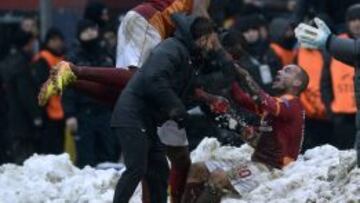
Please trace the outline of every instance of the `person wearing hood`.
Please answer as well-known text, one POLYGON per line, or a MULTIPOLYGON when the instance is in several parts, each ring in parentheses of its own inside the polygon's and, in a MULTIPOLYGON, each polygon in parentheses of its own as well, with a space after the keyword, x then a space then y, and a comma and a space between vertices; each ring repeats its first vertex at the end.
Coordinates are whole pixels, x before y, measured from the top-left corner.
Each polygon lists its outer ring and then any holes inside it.
POLYGON ((42 124, 42 120, 40 108, 36 105, 36 89, 34 81, 31 74, 31 70, 29 66, 34 53, 33 50, 34 37, 31 33, 23 31, 19 29, 14 35, 14 40, 15 48, 11 50, 9 54, 0 65, 0 74, 6 96, 6 100, 8 107, 7 117, 8 127, 8 137, 10 142, 9 150, 11 154, 11 157, 15 163, 20 164, 26 159, 34 153, 42 124))
POLYGON ((271 42, 270 46, 271 48, 282 62, 282 66, 288 65, 293 63, 295 55, 295 52, 294 47, 296 43, 296 40, 294 32, 291 26, 291 21, 284 18, 276 18, 274 19, 273 19, 269 27, 270 38, 271 42))
POLYGON ((105 27, 106 27, 110 20, 108 9, 105 4, 104 4, 101 2, 96 1, 88 3, 85 9, 84 15, 84 19, 86 19, 95 22, 99 27, 101 33, 105 27))
POLYGON ((210 0, 144 0, 144 1, 132 9, 126 14, 121 23, 118 30, 117 56, 116 59, 116 67, 121 68, 128 69, 128 67, 141 67, 152 49, 163 40, 173 35, 175 30, 175 26, 171 19, 171 15, 178 12, 208 17, 207 9, 210 3, 210 0))
MULTIPOLYGON (((39 145, 39 152, 46 154, 58 154, 63 153, 64 129, 64 114, 60 96, 53 96, 48 103, 44 109, 43 117, 44 125, 44 132, 42 135, 41 142, 39 145)), ((64 37, 60 30, 54 28, 50 28, 46 34, 43 47, 38 54, 34 57, 33 62, 31 66, 33 74, 34 81, 36 81, 37 88, 40 88, 42 84, 46 81, 50 73, 50 70, 59 62, 63 60, 65 48, 64 37)))
MULTIPOLYGON (((355 147, 357 151, 357 165, 360 166, 360 115, 358 110, 360 106, 360 96, 359 92, 360 80, 359 64, 360 60, 360 44, 358 39, 360 36, 360 4, 357 4, 350 7, 347 11, 347 26, 350 31, 348 37, 334 35, 326 24, 318 18, 313 19, 317 27, 302 23, 295 29, 295 34, 302 46, 314 49, 323 49, 328 51, 335 59, 350 66, 347 67, 355 67, 353 75, 354 81, 354 85, 346 87, 349 87, 341 90, 346 90, 347 94, 352 94, 356 101, 356 104, 352 99, 338 98, 337 103, 333 100, 332 105, 344 103, 333 107, 352 107, 356 111, 356 138, 355 147), (349 90, 354 90, 351 92, 347 91, 349 90), (352 88, 355 87, 355 90, 352 88)), ((345 140, 350 138, 344 138, 342 133, 338 139, 342 139, 345 140)), ((337 71, 334 67, 333 71, 337 71)))
POLYGON ((164 144, 183 149, 188 145, 185 128, 188 115, 186 105, 193 95, 193 85, 203 62, 210 51, 219 49, 219 45, 211 22, 203 17, 186 16, 182 14, 172 16, 177 29, 174 37, 169 38, 162 42, 154 49, 140 70, 135 73, 119 97, 114 109, 111 124, 116 136, 119 140, 124 157, 126 168, 115 189, 114 202, 128 202, 140 180, 146 176, 150 187, 150 195, 153 202, 166 202, 167 197, 163 195, 167 187, 167 177, 166 172, 161 171, 167 164, 164 151, 164 144), (151 180, 154 169, 163 181, 157 181, 151 180), (153 182, 162 182, 162 185, 152 185, 153 182), (164 132, 171 129, 172 133, 164 132), (162 127, 157 130, 157 126, 162 127))
MULTIPOLYGON (((111 109, 104 105, 98 104, 97 102, 81 93, 70 90, 64 93, 63 104, 66 121, 65 123, 68 130, 75 134, 76 138, 77 158, 77 164, 79 167, 83 167, 87 165, 95 166, 99 163, 109 161, 117 162, 118 156, 116 150, 115 142, 111 133, 109 123, 111 116, 111 109)), ((77 34, 78 44, 74 47, 66 58, 77 65, 109 68, 113 66, 113 63, 111 59, 101 47, 99 44, 99 37, 98 26, 94 22, 87 20, 82 20, 78 23, 77 34)))
POLYGON ((282 67, 280 59, 276 56, 275 52, 270 48, 269 40, 266 33, 260 30, 263 21, 261 20, 260 16, 256 15, 251 15, 247 16, 238 18, 234 26, 234 28, 240 31, 243 35, 246 40, 248 47, 245 54, 240 58, 239 63, 242 64, 242 67, 246 68, 252 76, 265 91, 273 95, 275 93, 271 86, 272 83, 278 70, 282 67))

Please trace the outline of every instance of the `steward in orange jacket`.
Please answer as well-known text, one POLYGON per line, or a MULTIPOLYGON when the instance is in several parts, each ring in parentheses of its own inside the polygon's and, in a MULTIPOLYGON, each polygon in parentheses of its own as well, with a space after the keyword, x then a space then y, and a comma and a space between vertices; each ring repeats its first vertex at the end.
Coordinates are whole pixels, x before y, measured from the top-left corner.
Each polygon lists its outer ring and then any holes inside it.
MULTIPOLYGON (((52 96, 45 107, 43 116, 44 124, 44 132, 42 136, 40 145, 39 147, 40 153, 59 154, 63 152, 64 130, 64 113, 62 105, 60 96, 52 96)), ((63 59, 64 45, 64 39, 62 34, 59 30, 52 28, 48 32, 45 38, 44 45, 43 49, 36 55, 33 61, 33 76, 39 88, 47 79, 51 69, 54 66, 63 59)))
MULTIPOLYGON (((356 105, 355 92, 355 86, 354 82, 355 76, 355 68, 352 66, 339 61, 332 57, 330 65, 330 70, 333 97, 330 108, 332 113, 332 118, 334 127, 333 134, 334 132, 333 145, 341 149, 349 149, 353 148, 353 144, 355 137, 356 130, 355 123, 357 109, 356 105)), ((349 38, 349 34, 342 34, 337 37, 345 39, 349 38)))

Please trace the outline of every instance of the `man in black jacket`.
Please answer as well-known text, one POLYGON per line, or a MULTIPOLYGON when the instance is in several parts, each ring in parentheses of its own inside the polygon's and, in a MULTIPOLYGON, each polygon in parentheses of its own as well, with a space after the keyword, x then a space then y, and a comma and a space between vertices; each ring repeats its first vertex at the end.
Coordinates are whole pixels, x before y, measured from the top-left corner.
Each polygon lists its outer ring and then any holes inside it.
MULTIPOLYGON (((99 103, 83 94, 70 90, 65 92, 63 101, 66 120, 66 127, 73 132, 76 133, 77 160, 77 164, 79 167, 83 167, 87 165, 95 166, 99 163, 108 161, 113 162, 117 161, 118 157, 116 151, 116 147, 109 123, 111 116, 111 109, 106 106, 99 103)), ((77 32, 77 38, 79 43, 66 57, 76 65, 88 66, 113 67, 113 62, 110 56, 104 51, 99 44, 99 32, 97 26, 94 22, 87 20, 82 20, 78 23, 77 32)))
MULTIPOLYGON (((355 91, 356 105, 358 110, 360 107, 360 74, 359 70, 360 58, 360 42, 358 39, 360 36, 360 29, 355 29, 357 26, 356 25, 360 19, 359 12, 360 14, 360 4, 352 5, 348 10, 348 17, 357 19, 352 26, 355 26, 353 35, 353 39, 349 39, 337 37, 333 35, 327 25, 321 20, 317 18, 313 19, 317 27, 315 27, 301 23, 296 29, 295 32, 298 39, 303 45, 309 48, 321 48, 327 50, 335 58, 340 61, 351 66, 355 67, 355 91)), ((360 167, 360 112, 357 110, 356 119, 356 129, 357 127, 355 147, 357 151, 357 163, 360 167)), ((347 26, 351 26, 350 24, 347 26)))
POLYGON ((124 161, 127 168, 120 179, 117 185, 114 197, 114 202, 128 202, 136 187, 141 179, 146 176, 150 187, 152 202, 166 202, 166 196, 163 195, 167 185, 167 177, 166 172, 158 170, 154 172, 154 168, 160 169, 164 169, 167 164, 163 147, 158 138, 156 127, 161 125, 168 120, 173 120, 179 129, 182 129, 186 123, 187 113, 185 104, 187 100, 192 94, 192 84, 199 70, 199 66, 209 50, 215 49, 214 45, 215 37, 214 31, 211 22, 204 18, 196 18, 192 16, 187 17, 179 13, 172 18, 177 26, 177 30, 174 37, 165 40, 154 49, 143 66, 132 78, 125 89, 124 89, 115 106, 111 124, 120 143, 124 157, 124 161), (162 184, 154 186, 154 182, 156 183, 161 182, 162 184), (154 178, 163 180, 161 181, 154 180, 154 178))
POLYGON ((1 65, 0 71, 1 78, 3 82, 8 108, 7 120, 8 122, 8 136, 10 143, 10 151, 13 161, 19 164, 35 152, 36 141, 42 122, 40 110, 37 105, 35 84, 31 76, 29 65, 33 52, 33 45, 35 38, 29 33, 19 30, 15 35, 15 47, 5 59, 1 65))

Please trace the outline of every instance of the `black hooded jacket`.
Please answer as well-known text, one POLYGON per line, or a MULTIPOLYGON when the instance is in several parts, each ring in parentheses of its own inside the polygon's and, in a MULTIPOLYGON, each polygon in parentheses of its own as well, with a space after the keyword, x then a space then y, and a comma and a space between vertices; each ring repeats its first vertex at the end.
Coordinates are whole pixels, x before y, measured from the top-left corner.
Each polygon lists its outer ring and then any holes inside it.
POLYGON ((25 132, 34 128, 33 124, 34 120, 41 117, 41 113, 40 109, 37 104, 35 83, 34 82, 31 74, 31 70, 29 66, 30 60, 30 56, 24 52, 16 49, 16 51, 12 51, 5 59, 0 65, 0 74, 6 96, 8 107, 8 115, 9 129, 12 129, 14 131, 21 131, 25 132))
POLYGON ((113 114, 111 124, 112 127, 134 127, 147 128, 156 126, 169 119, 180 120, 185 118, 187 114, 185 105, 186 101, 192 93, 192 83, 199 72, 199 67, 195 67, 195 64, 199 64, 194 56, 196 56, 195 51, 194 41, 191 34, 191 25, 195 22, 196 17, 179 14, 175 14, 172 18, 176 25, 177 29, 174 36, 165 40, 155 47, 142 67, 132 78, 118 99, 113 114))

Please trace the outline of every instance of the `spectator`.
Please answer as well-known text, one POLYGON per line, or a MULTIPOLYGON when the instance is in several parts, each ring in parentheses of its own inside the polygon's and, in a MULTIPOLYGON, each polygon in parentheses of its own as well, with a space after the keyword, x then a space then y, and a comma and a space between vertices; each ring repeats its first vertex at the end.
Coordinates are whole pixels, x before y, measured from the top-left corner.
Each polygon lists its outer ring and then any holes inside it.
POLYGON ((37 105, 35 84, 32 79, 29 66, 33 53, 33 47, 34 39, 33 34, 19 30, 15 35, 15 47, 7 57, 6 57, 1 65, 1 77, 5 87, 6 98, 8 105, 8 113, 7 117, 8 123, 8 135, 11 140, 11 144, 10 148, 12 159, 19 164, 34 153, 39 130, 42 124, 42 122, 40 110, 37 105))
MULTIPOLYGON (((352 39, 350 38, 346 39, 346 38, 337 37, 331 33, 330 28, 321 20, 315 17, 314 21, 317 27, 312 26, 302 23, 295 29, 295 33, 297 38, 300 42, 304 46, 314 49, 318 48, 327 50, 333 56, 337 59, 351 66, 355 67, 355 79, 354 79, 356 87, 358 87, 360 83, 359 66, 359 50, 360 45, 359 41, 356 37, 352 39)), ((357 130, 356 135, 355 148, 357 151, 357 162, 358 168, 360 165, 360 124, 359 110, 356 116, 356 124, 357 130)), ((360 7, 358 3, 348 9, 348 14, 353 13, 349 11, 355 11, 354 13, 358 15, 358 11, 360 7)), ((355 87, 355 93, 357 108, 358 109, 360 105, 359 89, 355 87)), ((358 20, 348 20, 354 23, 349 23, 347 27, 351 27, 355 28, 358 27, 358 20)), ((353 34, 358 33, 354 31, 359 29, 353 29, 353 34)))
POLYGON ((111 28, 110 16, 109 15, 107 6, 103 3, 99 1, 94 1, 88 3, 85 9, 84 15, 84 19, 86 19, 96 23, 98 25, 99 31, 100 44, 108 53, 111 56, 113 61, 115 61, 116 47, 115 48, 116 44, 116 30, 111 28), (113 41, 115 35, 115 44, 113 41))
MULTIPOLYGON (((111 113, 111 109, 106 106, 99 104, 95 101, 81 94, 70 90, 64 94, 64 108, 66 116, 66 127, 77 134, 76 137, 76 143, 78 159, 77 166, 82 167, 89 165, 94 166, 100 162, 109 161, 117 161, 117 154, 115 145, 116 141, 113 137, 109 125, 111 113)), ((77 65, 88 66, 112 67, 113 62, 99 44, 99 32, 96 23, 88 20, 81 20, 78 24, 77 33, 77 37, 79 44, 73 48, 69 54, 68 59, 77 65)))
MULTIPOLYGON (((116 30, 109 26, 110 27, 105 28, 103 32, 103 46, 106 50, 107 52, 111 57, 114 62, 116 59, 116 55, 117 37, 116 30)), ((115 64, 112 65, 115 66, 115 64)))
POLYGON ((261 27, 264 28, 264 26, 258 15, 251 15, 239 18, 238 18, 234 28, 238 29, 242 33, 248 44, 247 55, 240 58, 239 62, 243 67, 247 69, 252 76, 267 93, 273 94, 274 92, 271 86, 277 72, 281 67, 281 62, 274 52, 270 47, 266 32, 260 30, 261 27))
POLYGON ((37 20, 32 16, 25 16, 22 20, 20 26, 23 31, 31 33, 34 37, 35 39, 33 45, 34 46, 33 49, 34 53, 38 53, 40 48, 39 32, 38 23, 37 25, 37 20))
MULTIPOLYGON (((45 107, 43 115, 44 127, 44 132, 42 135, 40 146, 40 152, 47 154, 59 154, 63 152, 64 130, 64 113, 62 105, 60 96, 53 96, 50 100, 45 107)), ((45 37, 44 44, 42 50, 35 57, 34 62, 32 66, 34 74, 34 80, 36 81, 38 89, 47 79, 49 75, 50 70, 59 62, 63 60, 64 48, 64 38, 62 33, 58 29, 52 28, 48 30, 48 31, 45 37)))
MULTIPOLYGON (((330 71, 332 84, 332 88, 333 98, 331 102, 331 109, 334 128, 334 136, 333 145, 341 149, 349 149, 353 147, 353 141, 355 138, 356 129, 354 124, 355 122, 357 108, 355 100, 355 92, 354 85, 355 71, 354 66, 348 65, 332 57, 330 65, 330 71)), ((349 8, 346 14, 346 26, 347 32, 338 36, 341 38, 345 38, 360 39, 360 5, 358 4, 349 8)))
POLYGON ((108 9, 105 4, 101 3, 102 2, 94 1, 96 2, 91 2, 86 6, 84 14, 84 19, 86 19, 95 22, 99 27, 100 33, 102 34, 104 29, 109 23, 110 19, 108 11, 108 9))

